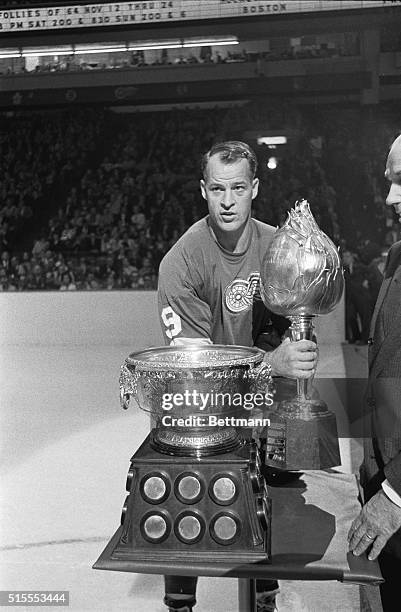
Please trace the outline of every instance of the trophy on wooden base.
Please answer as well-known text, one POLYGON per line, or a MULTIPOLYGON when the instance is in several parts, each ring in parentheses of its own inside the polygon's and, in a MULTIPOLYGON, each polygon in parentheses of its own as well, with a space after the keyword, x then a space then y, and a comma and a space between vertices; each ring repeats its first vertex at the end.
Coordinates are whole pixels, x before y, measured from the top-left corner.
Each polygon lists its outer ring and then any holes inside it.
MULTIPOLYGON (((313 317, 331 312, 340 300, 343 291, 344 281, 338 250, 330 239, 319 228, 311 212, 307 200, 301 200, 295 204, 282 228, 277 231, 264 258, 261 276, 261 296, 267 308, 275 313, 290 318, 291 341, 306 339, 316 341, 313 331, 313 317)), ((324 401, 313 396, 311 379, 297 379, 297 392, 295 397, 280 402, 271 420, 267 435, 266 465, 290 471, 294 470, 325 469, 341 464, 335 415, 330 411, 324 401)))
POLYGON ((259 348, 231 345, 193 345, 189 347, 163 347, 147 349, 130 354, 121 368, 120 385, 121 406, 127 409, 132 396, 140 408, 150 413, 154 426, 151 432, 132 456, 126 482, 126 499, 122 510, 121 525, 95 564, 95 569, 157 573, 171 573, 171 565, 184 563, 271 563, 271 502, 262 475, 262 462, 258 443, 255 439, 243 436, 238 422, 248 421, 242 400, 261 385, 267 391, 271 384, 271 368, 263 363, 264 353, 259 348))

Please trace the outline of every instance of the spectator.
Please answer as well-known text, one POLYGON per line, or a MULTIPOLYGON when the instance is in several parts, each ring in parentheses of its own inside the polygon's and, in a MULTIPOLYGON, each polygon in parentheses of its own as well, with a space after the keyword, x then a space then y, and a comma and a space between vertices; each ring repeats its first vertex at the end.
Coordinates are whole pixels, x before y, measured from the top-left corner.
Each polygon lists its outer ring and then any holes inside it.
POLYGON ((76 290, 76 285, 71 274, 67 272, 62 275, 61 283, 59 287, 60 292, 61 291, 69 291, 76 290))
POLYGON ((369 279, 367 267, 358 261, 356 255, 349 251, 344 251, 343 257, 345 284, 346 316, 346 338, 348 342, 363 345, 367 344, 369 333, 369 329, 371 314, 371 301, 369 291, 369 279))

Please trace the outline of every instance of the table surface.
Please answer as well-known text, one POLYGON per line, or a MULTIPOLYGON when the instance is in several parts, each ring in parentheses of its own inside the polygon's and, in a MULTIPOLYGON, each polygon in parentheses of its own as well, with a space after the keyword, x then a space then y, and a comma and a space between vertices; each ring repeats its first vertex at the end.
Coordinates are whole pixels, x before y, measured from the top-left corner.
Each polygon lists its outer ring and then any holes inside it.
POLYGON ((272 560, 270 564, 263 563, 192 562, 144 561, 108 560, 120 537, 121 528, 119 528, 95 564, 93 568, 151 574, 215 576, 246 578, 271 578, 297 580, 334 580, 359 584, 378 584, 382 579, 378 563, 367 559, 366 555, 357 557, 347 551, 347 533, 352 521, 360 511, 357 482, 354 475, 327 470, 291 473, 285 483, 270 481, 269 492, 272 499, 272 560))

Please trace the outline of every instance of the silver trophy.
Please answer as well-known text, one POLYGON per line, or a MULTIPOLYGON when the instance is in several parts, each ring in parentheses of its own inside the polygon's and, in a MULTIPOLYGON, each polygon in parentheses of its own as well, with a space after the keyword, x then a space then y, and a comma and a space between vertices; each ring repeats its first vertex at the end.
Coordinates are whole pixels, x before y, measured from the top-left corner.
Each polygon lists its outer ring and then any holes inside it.
POLYGON ((121 368, 120 381, 120 401, 123 408, 127 409, 132 395, 140 408, 151 414, 155 426, 151 435, 151 446, 160 452, 180 456, 204 456, 228 452, 240 446, 241 437, 237 427, 233 424, 237 418, 250 416, 248 411, 242 408, 241 399, 262 389, 267 396, 272 387, 271 368, 263 362, 264 353, 258 348, 233 345, 194 345, 186 347, 159 347, 131 353, 121 368), (179 399, 179 403, 174 403, 172 398, 179 399))
MULTIPOLYGON (((291 319, 290 333, 293 341, 304 339, 315 340, 313 321, 314 316, 326 314, 332 311, 342 296, 344 281, 338 250, 333 243, 319 228, 311 212, 307 200, 301 200, 295 204, 282 228, 277 231, 264 258, 261 276, 261 296, 268 310, 291 319)), ((268 431, 266 461, 268 465, 286 470, 326 469, 341 464, 335 416, 321 399, 317 398, 312 386, 312 379, 297 379, 297 395, 280 403, 268 431)))

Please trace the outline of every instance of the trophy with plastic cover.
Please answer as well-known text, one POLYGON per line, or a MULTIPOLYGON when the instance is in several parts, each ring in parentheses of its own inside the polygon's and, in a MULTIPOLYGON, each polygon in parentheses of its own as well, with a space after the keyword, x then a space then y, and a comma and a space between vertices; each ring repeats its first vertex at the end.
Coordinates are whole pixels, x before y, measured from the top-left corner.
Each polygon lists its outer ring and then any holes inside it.
MULTIPOLYGON (((303 339, 314 340, 313 317, 331 312, 340 300, 343 291, 344 281, 338 250, 332 242, 319 228, 311 212, 307 200, 301 200, 295 204, 282 228, 277 231, 264 259, 261 277, 261 294, 266 307, 273 312, 291 319, 291 340, 295 341, 303 339)), ((325 403, 312 392, 312 379, 297 379, 297 392, 295 397, 281 401, 271 419, 271 425, 267 433, 266 465, 284 470, 324 469, 341 464, 338 441, 336 419, 325 403)))

